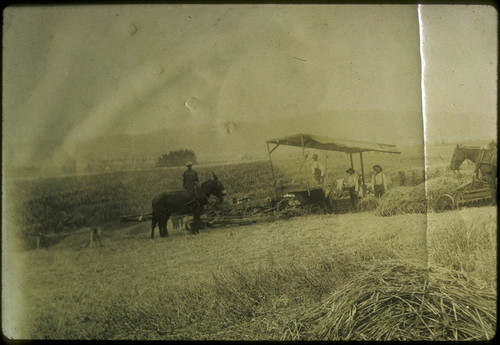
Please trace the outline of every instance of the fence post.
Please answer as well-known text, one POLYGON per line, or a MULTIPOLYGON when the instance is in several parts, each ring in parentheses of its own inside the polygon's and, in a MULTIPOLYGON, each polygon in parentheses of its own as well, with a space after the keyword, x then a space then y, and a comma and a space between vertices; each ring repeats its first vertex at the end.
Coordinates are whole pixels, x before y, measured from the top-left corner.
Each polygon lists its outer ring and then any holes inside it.
POLYGON ((93 247, 93 233, 94 231, 91 227, 90 231, 90 235, 89 246, 92 247, 93 247))

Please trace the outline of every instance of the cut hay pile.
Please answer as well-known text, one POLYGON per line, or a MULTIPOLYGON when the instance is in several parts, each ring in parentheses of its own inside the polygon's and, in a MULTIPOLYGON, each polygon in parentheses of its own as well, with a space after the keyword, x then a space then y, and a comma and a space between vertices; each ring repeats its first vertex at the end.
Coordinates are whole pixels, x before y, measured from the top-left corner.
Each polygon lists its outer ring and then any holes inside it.
POLYGON ((455 272, 444 270, 428 270, 406 263, 391 262, 368 267, 365 272, 332 294, 318 306, 306 312, 300 319, 303 338, 318 340, 409 340, 415 341, 430 340, 489 340, 495 335, 496 323, 496 293, 494 289, 487 289, 455 272))
POLYGON ((371 194, 365 196, 358 201, 358 207, 359 211, 367 211, 374 210, 378 207, 379 201, 380 200, 373 195, 371 194))
POLYGON ((376 211, 376 215, 389 216, 411 213, 425 213, 427 208, 427 204, 425 196, 425 190, 420 186, 410 187, 404 186, 400 186, 388 190, 380 199, 376 211))
POLYGON ((427 182, 427 196, 428 204, 431 209, 434 207, 436 201, 441 195, 446 194, 453 194, 454 190, 465 182, 470 181, 470 177, 454 177, 445 175, 435 178, 429 179, 427 182))
POLYGON ((387 216, 410 213, 424 213, 429 210, 433 210, 437 199, 444 194, 453 194, 455 189, 471 178, 467 176, 462 176, 458 177, 448 174, 442 176, 430 179, 425 183, 421 183, 413 187, 407 186, 399 186, 388 190, 386 194, 381 198, 377 207, 376 215, 387 216))

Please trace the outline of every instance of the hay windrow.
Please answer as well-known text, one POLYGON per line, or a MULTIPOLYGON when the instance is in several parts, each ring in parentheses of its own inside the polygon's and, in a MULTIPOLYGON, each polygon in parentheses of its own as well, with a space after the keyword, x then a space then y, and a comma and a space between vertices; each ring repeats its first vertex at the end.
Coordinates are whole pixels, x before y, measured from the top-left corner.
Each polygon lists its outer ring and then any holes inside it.
POLYGON ((302 336, 309 340, 487 340, 494 336, 496 327, 496 292, 492 289, 488 289, 476 282, 453 271, 442 269, 427 270, 409 263, 388 262, 365 267, 366 271, 333 293, 320 304, 304 313, 300 320, 303 329, 302 336))

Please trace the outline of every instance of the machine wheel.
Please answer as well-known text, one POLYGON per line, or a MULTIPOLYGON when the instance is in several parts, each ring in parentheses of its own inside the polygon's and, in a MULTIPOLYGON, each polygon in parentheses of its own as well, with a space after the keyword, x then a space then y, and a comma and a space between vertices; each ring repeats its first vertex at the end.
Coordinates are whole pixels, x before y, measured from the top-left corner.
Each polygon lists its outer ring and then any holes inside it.
POLYGON ((443 194, 437 199, 436 204, 436 210, 440 211, 449 210, 455 208, 455 202, 452 196, 451 196, 447 194, 443 194))

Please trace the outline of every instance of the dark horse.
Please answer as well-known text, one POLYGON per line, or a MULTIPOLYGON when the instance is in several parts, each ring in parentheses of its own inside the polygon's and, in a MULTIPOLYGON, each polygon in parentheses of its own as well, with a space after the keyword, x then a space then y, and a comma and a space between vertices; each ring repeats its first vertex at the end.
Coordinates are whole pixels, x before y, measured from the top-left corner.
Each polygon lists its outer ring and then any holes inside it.
POLYGON ((192 233, 199 233, 199 229, 201 225, 200 215, 204 207, 208 202, 208 198, 212 195, 216 196, 221 203, 226 193, 223 184, 218 180, 217 176, 213 173, 213 179, 204 182, 196 186, 192 192, 183 191, 169 192, 161 193, 152 200, 152 219, 151 238, 154 239, 154 233, 156 225, 159 227, 160 237, 168 237, 167 224, 169 218, 171 214, 193 214, 193 226, 191 230, 192 233))
POLYGON ((481 173, 482 177, 488 184, 492 197, 493 204, 496 204, 497 174, 497 144, 493 141, 487 147, 458 145, 455 148, 450 165, 450 170, 459 170, 460 165, 466 160, 469 160, 476 164, 476 178, 480 178, 479 173, 481 173))

